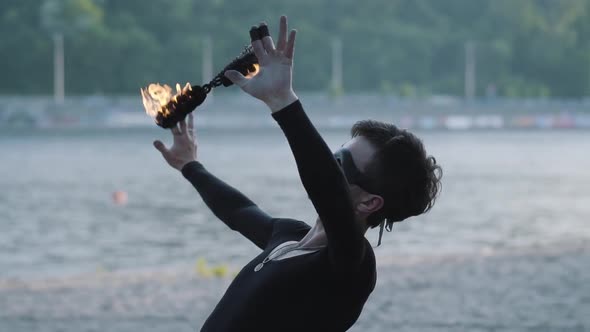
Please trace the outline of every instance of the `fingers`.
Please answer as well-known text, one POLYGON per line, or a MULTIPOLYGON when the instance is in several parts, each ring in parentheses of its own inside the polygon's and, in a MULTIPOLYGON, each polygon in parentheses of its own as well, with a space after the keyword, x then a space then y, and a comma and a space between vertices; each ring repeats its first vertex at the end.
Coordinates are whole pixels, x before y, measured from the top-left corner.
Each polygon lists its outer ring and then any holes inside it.
POLYGON ((180 130, 181 134, 186 134, 187 132, 187 128, 186 117, 180 121, 179 122, 180 130))
POLYGON ((194 141, 195 139, 194 131, 193 114, 191 113, 189 113, 188 118, 188 134, 190 138, 194 141))
POLYGON ((287 19, 284 15, 280 17, 280 19, 279 32, 277 45, 276 48, 277 51, 284 51, 285 47, 286 47, 287 33, 287 19))
POLYGON ((182 133, 179 128, 175 125, 175 126, 171 128, 171 130, 174 136, 178 136, 183 134, 182 133))
POLYGON ((266 61, 267 54, 265 50, 261 40, 256 40, 251 43, 254 52, 258 60, 261 65, 265 63, 266 61))
POLYGON ((251 44, 254 52, 258 60, 261 65, 265 62, 267 54, 265 50, 261 40, 262 36, 260 34, 258 27, 254 26, 250 29, 251 44))
POLYGON ((289 36, 288 42, 287 43, 286 48, 284 53, 287 58, 292 59, 293 59, 295 43, 296 35, 296 30, 291 30, 289 36))
POLYGON ((268 54, 272 54, 275 52, 275 48, 274 43, 271 37, 270 36, 268 27, 265 22, 261 22, 258 28, 259 34, 261 38, 263 46, 265 50, 268 54))
POLYGON ((169 151, 161 141, 157 140, 153 142, 154 147, 159 151, 160 151, 162 155, 166 157, 168 155, 169 151))
POLYGON ((235 70, 227 70, 224 74, 230 81, 238 86, 242 87, 248 83, 248 79, 244 77, 241 73, 235 70))
POLYGON ((189 131, 193 131, 194 129, 194 125, 193 114, 191 113, 189 113, 188 118, 188 129, 189 131))
POLYGON ((262 39, 263 46, 267 52, 267 53, 271 54, 275 52, 275 48, 274 43, 271 37, 269 36, 267 36, 262 39))
POLYGON ((261 22, 258 27, 254 26, 250 29, 251 43, 254 52, 259 61, 260 65, 264 65, 268 60, 268 55, 273 54, 277 51, 281 52, 289 59, 293 59, 296 34, 296 30, 291 30, 287 39, 287 17, 283 15, 280 19, 279 33, 277 46, 275 47, 273 40, 270 36, 268 31, 268 27, 265 22, 261 22))

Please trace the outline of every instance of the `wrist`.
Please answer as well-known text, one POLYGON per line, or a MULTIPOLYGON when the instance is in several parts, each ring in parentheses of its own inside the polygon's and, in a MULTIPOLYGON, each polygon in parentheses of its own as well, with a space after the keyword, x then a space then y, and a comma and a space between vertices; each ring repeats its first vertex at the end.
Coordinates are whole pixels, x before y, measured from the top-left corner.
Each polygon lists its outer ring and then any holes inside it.
POLYGON ((205 170, 204 166, 198 161, 195 160, 183 166, 180 172, 185 178, 189 179, 193 178, 198 174, 205 170))
POLYGON ((286 94, 280 96, 276 96, 267 100, 264 101, 273 113, 278 111, 298 100, 298 98, 296 94, 295 94, 293 90, 289 90, 286 94))
POLYGON ((186 168, 188 165, 193 163, 195 162, 199 163, 198 162, 196 159, 192 159, 190 160, 186 160, 179 163, 173 168, 175 168, 179 171, 182 172, 184 168, 186 168))

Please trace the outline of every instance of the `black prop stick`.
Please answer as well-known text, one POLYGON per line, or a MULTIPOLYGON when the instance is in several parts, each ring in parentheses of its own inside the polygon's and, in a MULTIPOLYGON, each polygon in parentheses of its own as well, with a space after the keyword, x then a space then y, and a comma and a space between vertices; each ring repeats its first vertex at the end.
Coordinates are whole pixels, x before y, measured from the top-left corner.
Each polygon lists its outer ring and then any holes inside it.
MULTIPOLYGON (((181 90, 179 85, 177 85, 177 94, 172 97, 171 88, 168 86, 162 86, 158 84, 151 84, 147 87, 141 90, 144 107, 149 115, 153 117, 157 125, 164 128, 172 128, 200 105, 204 102, 208 93, 214 88, 222 85, 226 87, 231 86, 233 83, 223 75, 228 70, 237 70, 244 76, 256 74, 257 70, 258 60, 253 51, 252 46, 246 46, 243 51, 208 83, 201 86, 196 85, 192 86, 188 84, 181 90)), ((269 35, 267 25, 262 25, 259 27, 253 27, 250 31, 250 36, 252 41, 257 40, 269 35)))

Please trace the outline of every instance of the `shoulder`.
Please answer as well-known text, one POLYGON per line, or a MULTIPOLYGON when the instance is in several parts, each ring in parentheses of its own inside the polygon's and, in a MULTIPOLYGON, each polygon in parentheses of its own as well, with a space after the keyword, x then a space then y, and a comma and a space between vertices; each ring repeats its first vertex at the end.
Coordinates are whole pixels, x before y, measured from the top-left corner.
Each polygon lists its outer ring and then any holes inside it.
POLYGON ((287 233, 296 233, 305 231, 306 233, 311 228, 309 225, 302 221, 286 218, 273 218, 273 236, 275 235, 287 233))
POLYGON ((341 279, 345 284, 352 283, 358 286, 363 285, 356 288, 363 294, 372 292, 376 284, 377 272, 375 255, 372 247, 369 241, 365 238, 363 243, 365 247, 363 257, 360 263, 354 267, 349 267, 345 272, 341 269, 335 269, 334 271, 341 279))
POLYGON ((273 246, 279 243, 290 240, 299 240, 308 232, 311 227, 307 224, 305 222, 293 219, 285 218, 273 218, 273 227, 271 237, 268 242, 267 246, 273 246))
POLYGON ((311 227, 307 224, 305 222, 293 219, 285 218, 273 218, 273 228, 270 240, 268 244, 271 245, 277 242, 282 242, 286 240, 299 240, 309 231, 311 227))

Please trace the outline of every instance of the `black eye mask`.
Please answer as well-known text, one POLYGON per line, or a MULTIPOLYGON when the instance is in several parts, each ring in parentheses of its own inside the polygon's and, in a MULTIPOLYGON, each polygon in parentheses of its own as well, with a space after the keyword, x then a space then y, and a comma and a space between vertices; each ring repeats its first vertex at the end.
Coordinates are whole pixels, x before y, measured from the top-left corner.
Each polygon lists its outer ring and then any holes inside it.
MULTIPOLYGON (((357 185, 369 193, 379 193, 371 184, 371 181, 358 169, 354 163, 351 152, 347 148, 342 148, 333 153, 336 160, 340 165, 349 184, 353 184, 357 185)), ((384 228, 386 228, 388 232, 391 232, 393 222, 385 218, 380 224, 378 246, 380 245, 384 228)))
POLYGON ((354 184, 369 192, 375 192, 370 184, 370 182, 367 178, 356 166, 353 159, 351 152, 346 148, 342 148, 337 151, 334 154, 335 159, 340 165, 347 180, 349 184, 354 184))

